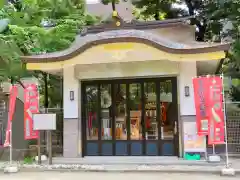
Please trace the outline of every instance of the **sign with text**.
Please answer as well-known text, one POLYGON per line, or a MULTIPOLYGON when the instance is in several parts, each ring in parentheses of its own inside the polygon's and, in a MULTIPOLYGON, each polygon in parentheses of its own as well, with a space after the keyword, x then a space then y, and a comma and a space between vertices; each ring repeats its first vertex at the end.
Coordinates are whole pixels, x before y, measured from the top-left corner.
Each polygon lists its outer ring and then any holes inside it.
POLYGON ((6 132, 6 137, 4 138, 6 138, 4 143, 4 147, 8 147, 10 144, 10 133, 12 129, 12 121, 15 110, 16 102, 18 91, 18 90, 17 86, 13 85, 10 90, 9 105, 8 120, 6 132))
POLYGON ((223 87, 222 78, 218 76, 214 76, 216 77, 210 77, 209 80, 209 97, 208 101, 209 109, 208 107, 209 121, 209 133, 208 144, 225 144, 224 139, 224 135, 225 131, 224 126, 224 121, 223 102, 223 87))
POLYGON ((49 113, 47 114, 33 114, 33 129, 36 130, 56 130, 56 114, 51 113, 51 114, 49 113))
POLYGON ((198 135, 208 135, 208 120, 209 120, 207 108, 208 99, 209 91, 209 78, 207 77, 196 77, 198 78, 193 78, 194 97, 195 103, 196 115, 197 131, 198 135))
POLYGON ((184 135, 184 151, 185 153, 198 152, 206 152, 206 137, 204 136, 199 136, 197 133, 196 123, 194 122, 185 122, 183 123, 184 127, 183 129, 184 135))
POLYGON ((33 114, 39 112, 39 97, 38 88, 36 84, 27 84, 29 85, 25 85, 24 94, 24 136, 25 140, 33 139, 37 139, 39 135, 38 131, 35 131, 33 128, 33 114))

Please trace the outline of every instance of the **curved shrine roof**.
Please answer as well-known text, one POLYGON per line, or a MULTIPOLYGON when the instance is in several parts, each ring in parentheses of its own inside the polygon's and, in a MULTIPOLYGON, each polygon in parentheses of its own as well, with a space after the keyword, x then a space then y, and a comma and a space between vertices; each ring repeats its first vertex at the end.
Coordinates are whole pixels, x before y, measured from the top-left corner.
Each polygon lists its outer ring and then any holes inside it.
POLYGON ((128 23, 121 21, 119 28, 113 23, 109 23, 90 27, 83 29, 81 33, 77 35, 74 43, 67 49, 59 52, 49 53, 39 55, 25 56, 21 58, 27 62, 50 62, 63 61, 71 58, 79 54, 92 47, 97 45, 109 43, 126 42, 132 42, 143 43, 166 52, 174 54, 191 54, 204 53, 229 50, 231 44, 227 43, 222 44, 220 43, 215 43, 199 42, 195 41, 195 30, 193 26, 186 24, 186 21, 189 20, 189 16, 188 18, 184 18, 167 20, 161 21, 139 22, 135 21, 128 23))

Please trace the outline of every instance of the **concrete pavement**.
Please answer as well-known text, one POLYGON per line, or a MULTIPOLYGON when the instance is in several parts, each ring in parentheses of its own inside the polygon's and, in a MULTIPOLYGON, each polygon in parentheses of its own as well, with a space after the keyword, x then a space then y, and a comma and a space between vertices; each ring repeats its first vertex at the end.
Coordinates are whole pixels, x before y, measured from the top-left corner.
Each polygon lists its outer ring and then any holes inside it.
MULTIPOLYGON (((144 158, 140 160, 135 158, 130 159, 128 158, 122 158, 122 161, 114 161, 110 157, 109 161, 105 160, 105 164, 99 157, 96 162, 95 158, 87 158, 81 159, 75 158, 71 160, 69 159, 64 159, 65 161, 55 163, 52 165, 47 165, 47 163, 43 163, 42 165, 30 164, 14 163, 15 166, 18 166, 21 172, 41 172, 45 171, 66 172, 72 171, 73 172, 117 172, 133 173, 134 172, 139 173, 143 172, 148 173, 158 172, 159 173, 185 173, 200 174, 198 173, 205 174, 215 174, 219 175, 225 166, 224 162, 218 163, 209 163, 205 161, 197 161, 175 160, 171 161, 162 159, 157 159, 154 163, 153 159, 149 162, 144 158), (136 162, 132 161, 135 160, 136 162)), ((236 175, 240 175, 240 159, 231 159, 232 168, 234 168, 236 175)), ((5 162, 4 164, 0 162, 0 172, 9 165, 5 162)))
MULTIPOLYGON (((199 174, 215 174, 220 175, 223 168, 223 166, 202 166, 170 165, 117 165, 85 165, 75 164, 68 165, 70 164, 63 165, 65 164, 57 165, 56 164, 51 166, 45 165, 18 165, 20 172, 74 172, 109 172, 107 173, 117 172, 132 173, 136 172, 137 173, 149 173, 147 174, 154 173, 178 173, 199 174)), ((239 169, 235 169, 236 175, 239 175, 240 173, 239 169)), ((0 168, 0 172, 3 171, 4 167, 0 168)), ((9 166, 6 163, 5 167, 9 166)))
POLYGON ((102 180, 100 179, 109 180, 134 180, 132 179, 141 180, 147 180, 145 179, 157 180, 161 179, 162 180, 199 180, 232 180, 239 179, 239 177, 220 177, 219 175, 189 174, 179 174, 181 173, 174 174, 164 173, 160 174, 156 173, 111 173, 81 172, 66 172, 62 173, 58 172, 38 172, 40 173, 32 172, 22 172, 15 174, 1 174, 0 172, 0 179, 3 180, 64 180, 73 179, 71 180, 80 179, 95 180, 97 179, 102 180))

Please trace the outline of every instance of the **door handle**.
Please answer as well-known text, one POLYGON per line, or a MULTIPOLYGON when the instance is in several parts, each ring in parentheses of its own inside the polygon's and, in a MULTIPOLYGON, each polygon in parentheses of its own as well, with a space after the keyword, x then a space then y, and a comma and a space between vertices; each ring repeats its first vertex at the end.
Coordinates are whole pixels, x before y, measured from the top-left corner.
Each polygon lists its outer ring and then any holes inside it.
POLYGON ((163 133, 164 129, 162 125, 161 128, 161 139, 164 139, 164 131, 163 133))
POLYGON ((174 133, 176 136, 177 132, 177 122, 175 120, 174 127, 174 133))

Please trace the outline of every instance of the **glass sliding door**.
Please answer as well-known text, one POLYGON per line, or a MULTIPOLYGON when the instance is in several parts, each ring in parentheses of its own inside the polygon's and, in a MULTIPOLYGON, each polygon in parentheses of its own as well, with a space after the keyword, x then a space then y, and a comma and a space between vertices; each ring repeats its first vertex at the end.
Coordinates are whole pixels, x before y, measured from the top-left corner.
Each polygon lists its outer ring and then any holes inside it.
POLYGON ((177 85, 176 77, 165 78, 137 79, 111 80, 101 81, 83 82, 82 87, 82 130, 83 144, 82 144, 84 156, 163 156, 161 155, 169 156, 178 155, 178 124, 177 85))
POLYGON ((161 124, 161 145, 162 143, 161 149, 162 155, 168 156, 175 155, 177 150, 176 151, 178 140, 178 126, 177 122, 178 116, 177 111, 177 107, 176 80, 174 79, 167 79, 160 82, 160 106, 161 114, 160 118, 161 124))
POLYGON ((140 83, 132 83, 130 84, 129 85, 129 98, 128 102, 129 106, 128 105, 129 121, 129 125, 130 123, 129 129, 130 133, 129 142, 129 155, 138 156, 143 155, 144 151, 144 145, 143 141, 145 137, 145 133, 143 125, 144 125, 142 113, 144 105, 142 95, 143 90, 142 89, 142 84, 140 83))
POLYGON ((83 129, 86 134, 82 137, 86 137, 87 143, 85 144, 86 150, 85 152, 88 153, 85 155, 98 155, 98 144, 99 140, 98 135, 99 128, 98 113, 98 86, 96 85, 86 85, 88 86, 84 86, 84 95, 83 99, 84 103, 83 102, 84 109, 83 114, 84 112, 84 117, 83 119, 85 128, 83 128, 83 129), (86 132, 85 130, 86 128, 86 132))
POLYGON ((145 126, 146 134, 145 132, 146 140, 146 155, 149 155, 156 156, 159 154, 158 151, 158 146, 159 148, 158 142, 159 144, 158 137, 158 124, 160 123, 158 118, 157 117, 157 93, 156 94, 157 87, 157 83, 155 82, 145 82, 144 85, 144 89, 145 109, 145 126))
POLYGON ((99 131, 99 136, 101 136, 100 141, 101 139, 100 146, 100 154, 104 156, 109 156, 113 155, 113 142, 112 144, 113 136, 113 119, 114 115, 113 108, 112 87, 110 83, 105 83, 107 84, 101 84, 100 87, 100 111, 101 131, 99 131))
POLYGON ((115 154, 117 156, 127 156, 128 154, 128 141, 127 143, 128 137, 128 127, 127 108, 127 85, 125 84, 120 84, 116 83, 114 86, 115 90, 114 88, 115 110, 115 154))

